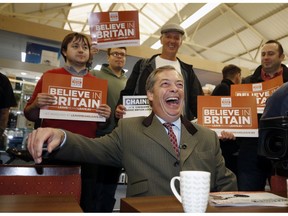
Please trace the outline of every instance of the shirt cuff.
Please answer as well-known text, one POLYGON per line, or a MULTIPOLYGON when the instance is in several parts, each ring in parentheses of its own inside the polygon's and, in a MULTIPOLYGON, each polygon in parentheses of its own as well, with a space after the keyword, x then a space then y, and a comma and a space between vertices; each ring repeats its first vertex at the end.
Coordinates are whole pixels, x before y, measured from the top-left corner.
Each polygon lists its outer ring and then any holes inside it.
POLYGON ((67 137, 67 135, 65 131, 61 129, 58 130, 61 130, 64 134, 64 138, 62 142, 58 147, 57 149, 59 148, 63 148, 61 147, 65 144, 67 137))

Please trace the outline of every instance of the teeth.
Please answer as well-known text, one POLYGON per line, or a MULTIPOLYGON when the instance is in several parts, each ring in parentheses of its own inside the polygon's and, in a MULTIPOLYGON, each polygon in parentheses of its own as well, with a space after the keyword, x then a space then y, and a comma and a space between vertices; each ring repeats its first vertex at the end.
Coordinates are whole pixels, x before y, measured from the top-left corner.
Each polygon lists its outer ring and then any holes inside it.
POLYGON ((175 101, 179 99, 176 97, 170 97, 172 98, 167 98, 166 101, 175 101))

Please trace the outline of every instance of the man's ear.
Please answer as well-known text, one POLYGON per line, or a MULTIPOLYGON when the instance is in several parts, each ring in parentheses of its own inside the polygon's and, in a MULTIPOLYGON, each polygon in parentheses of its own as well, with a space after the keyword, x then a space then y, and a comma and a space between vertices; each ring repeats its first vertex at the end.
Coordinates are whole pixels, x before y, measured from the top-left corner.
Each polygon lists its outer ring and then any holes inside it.
POLYGON ((147 97, 149 101, 153 101, 153 92, 149 91, 147 91, 147 97))
POLYGON ((162 46, 163 45, 162 38, 163 38, 163 34, 161 34, 160 38, 160 42, 162 46))

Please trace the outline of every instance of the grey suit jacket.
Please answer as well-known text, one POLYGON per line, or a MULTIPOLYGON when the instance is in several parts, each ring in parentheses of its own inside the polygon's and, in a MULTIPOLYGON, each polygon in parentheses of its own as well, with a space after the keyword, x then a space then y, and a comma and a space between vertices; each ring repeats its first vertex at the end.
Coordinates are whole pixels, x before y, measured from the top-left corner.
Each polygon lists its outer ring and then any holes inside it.
POLYGON ((120 120, 118 126, 112 133, 100 138, 90 139, 82 136, 78 136, 67 131, 67 138, 66 143, 53 155, 58 159, 63 159, 73 161, 93 163, 124 167, 128 176, 127 196, 146 196, 173 195, 170 186, 170 179, 175 176, 179 176, 180 170, 199 170, 211 172, 211 191, 222 191, 237 190, 236 176, 230 170, 226 168, 221 152, 217 135, 214 131, 193 123, 181 117, 181 121, 180 160, 178 160, 169 139, 164 127, 160 122, 156 116, 152 113, 149 117, 139 117, 123 119, 120 120))

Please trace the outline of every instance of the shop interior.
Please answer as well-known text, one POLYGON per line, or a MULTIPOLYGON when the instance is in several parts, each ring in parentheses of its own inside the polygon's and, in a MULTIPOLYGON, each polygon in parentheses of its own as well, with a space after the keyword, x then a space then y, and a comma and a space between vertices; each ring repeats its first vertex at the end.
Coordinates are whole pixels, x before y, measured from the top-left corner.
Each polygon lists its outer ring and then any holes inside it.
MULTIPOLYGON (((35 3, 28 4, 8 3, 0 5, 0 44, 1 48, 0 57, 0 72, 8 76, 13 87, 15 96, 17 100, 17 106, 11 108, 8 125, 5 131, 5 143, 1 143, 0 156, 2 163, 9 163, 18 159, 6 155, 5 149, 14 147, 20 149, 25 149, 27 135, 34 128, 34 124, 26 119, 23 114, 23 110, 33 91, 38 79, 45 71, 64 65, 63 58, 59 57, 59 64, 55 65, 45 62, 38 64, 27 62, 22 55, 26 52, 27 43, 33 43, 51 47, 59 47, 64 35, 72 31, 78 31, 89 35, 89 27, 87 23, 87 12, 121 10, 139 10, 140 18, 141 45, 137 47, 128 47, 126 64, 125 68, 128 78, 136 61, 141 58, 145 58, 157 53, 161 52, 161 47, 157 49, 149 48, 159 40, 161 26, 169 22, 175 22, 180 23, 206 4, 204 3, 147 3, 143 4, 129 3, 115 3, 111 4, 93 3, 82 4, 66 3, 35 3), (83 17, 72 16, 81 13, 83 17), (77 7, 82 12, 76 11, 77 7), (88 7, 88 11, 83 10, 88 7)), ((279 40, 287 51, 288 43, 287 24, 288 4, 282 3, 257 4, 243 3, 224 3, 216 5, 214 9, 186 29, 185 39, 179 54, 179 58, 193 65, 196 73, 204 89, 209 89, 220 83, 222 78, 221 69, 228 64, 235 64, 242 68, 242 76, 248 76, 260 63, 259 48, 266 40, 271 39, 279 40)), ((107 62, 106 49, 101 49, 93 58, 93 66, 97 71, 97 65, 107 62)), ((119 207, 119 199, 125 195, 125 187, 119 187, 116 208, 119 207)), ((125 185, 127 180, 124 172, 120 177, 120 183, 125 185)))

